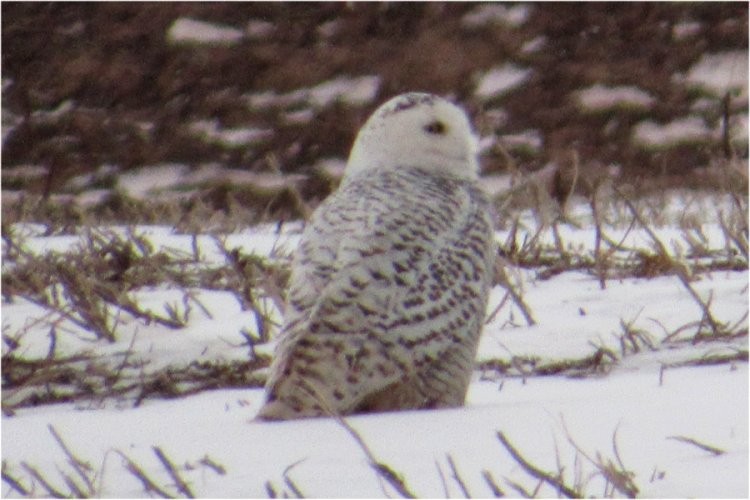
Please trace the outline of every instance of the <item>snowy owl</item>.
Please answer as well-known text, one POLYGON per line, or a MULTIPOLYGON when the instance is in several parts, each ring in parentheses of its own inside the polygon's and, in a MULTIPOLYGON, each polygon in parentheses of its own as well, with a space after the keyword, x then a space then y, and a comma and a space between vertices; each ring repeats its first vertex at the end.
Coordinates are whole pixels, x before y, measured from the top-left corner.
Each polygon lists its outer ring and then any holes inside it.
POLYGON ((357 135, 339 189, 315 210, 305 229, 293 263, 284 324, 266 387, 266 400, 257 418, 271 420, 396 410, 462 406, 469 385, 493 272, 494 248, 490 203, 478 186, 477 140, 464 111, 442 98, 421 92, 396 96, 377 109, 357 135))

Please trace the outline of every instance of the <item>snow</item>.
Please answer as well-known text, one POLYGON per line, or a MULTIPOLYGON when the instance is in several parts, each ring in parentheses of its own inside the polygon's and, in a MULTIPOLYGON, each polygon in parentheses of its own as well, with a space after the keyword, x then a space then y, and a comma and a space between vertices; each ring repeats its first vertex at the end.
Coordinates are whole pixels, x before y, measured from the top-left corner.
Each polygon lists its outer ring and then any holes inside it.
POLYGON ((8 89, 14 84, 14 80, 10 78, 7 78, 3 76, 4 77, 0 77, 0 89, 3 93, 4 92, 8 89))
POLYGON ((687 72, 686 79, 689 85, 702 88, 720 98, 728 91, 738 92, 741 98, 747 99, 748 93, 748 51, 728 51, 724 52, 703 55, 687 72))
POLYGON ((361 76, 363 77, 352 78, 342 77, 322 83, 314 87, 309 90, 309 99, 311 103, 321 108, 326 107, 338 100, 351 105, 357 106, 366 105, 373 101, 377 94, 381 82, 380 76, 361 76))
POLYGON ((303 102, 305 98, 305 92, 301 89, 282 94, 278 94, 274 91, 263 91, 248 95, 245 98, 250 108, 259 110, 276 107, 285 108, 303 102))
POLYGON ((243 39, 245 35, 242 30, 217 24, 207 22, 188 18, 178 18, 172 23, 167 32, 166 36, 168 41, 173 44, 222 45, 234 45, 243 39))
POLYGON ((274 33, 276 29, 275 25, 273 23, 259 19, 252 19, 247 22, 245 29, 245 32, 248 38, 257 40, 261 40, 269 38, 274 33))
POLYGON ((137 198, 143 198, 156 191, 178 185, 188 170, 187 166, 183 164, 179 164, 169 163, 142 167, 122 173, 119 177, 117 182, 117 186, 130 196, 137 198))
POLYGON ((381 77, 372 75, 366 75, 355 77, 340 77, 322 82, 311 88, 303 88, 280 94, 273 91, 264 91, 245 96, 250 109, 286 108, 302 104, 309 104, 316 108, 325 108, 338 101, 355 106, 362 106, 371 103, 377 95, 381 84, 381 77))
MULTIPOLYGON (((409 412, 348 418, 378 459, 400 473, 408 486, 420 497, 445 497, 438 466, 447 477, 446 454, 450 454, 469 491, 477 497, 491 495, 479 472, 487 469, 508 492, 507 480, 517 481, 531 490, 536 484, 513 461, 494 435, 501 430, 525 458, 547 471, 558 471, 558 459, 570 484, 579 469, 585 477, 595 469, 574 450, 566 434, 591 458, 598 453, 615 461, 612 443, 616 437, 618 453, 644 497, 746 497, 748 460, 747 365, 669 369, 660 384, 658 372, 618 373, 606 378, 507 380, 500 387, 493 381, 474 381, 465 409, 428 412, 409 412), (726 453, 716 457, 696 447, 669 438, 683 435, 723 449, 726 453), (662 479, 651 479, 655 472, 665 473, 662 479)), ((329 419, 272 424, 250 422, 254 410, 260 403, 260 391, 237 390, 206 393, 180 400, 147 402, 138 408, 77 410, 70 406, 44 407, 21 412, 16 417, 2 419, 3 457, 17 463, 24 461, 42 469, 57 486, 63 484, 54 466, 69 472, 65 457, 46 427, 51 424, 75 454, 102 472, 99 496, 143 496, 142 488, 113 450, 121 451, 163 483, 170 484, 151 448, 158 445, 176 464, 196 463, 206 456, 226 469, 225 476, 195 465, 188 470, 179 469, 198 497, 264 497, 266 480, 282 489, 284 470, 307 497, 384 497, 382 487, 361 451, 344 429, 329 419)), ((605 481, 595 476, 584 487, 588 495, 603 495, 605 481)), ((446 479, 451 496, 461 494, 455 482, 446 479)), ((543 486, 540 496, 554 495, 555 491, 543 486)))
MULTIPOLYGON (((607 280, 604 290, 592 273, 571 270, 543 279, 536 270, 508 267, 510 279, 517 284, 537 324, 527 325, 516 306, 506 302, 491 318, 480 342, 476 372, 464 408, 356 416, 347 418, 378 460, 389 465, 418 497, 463 496, 449 465, 449 456, 471 495, 486 497, 492 493, 481 471, 488 471, 507 496, 520 496, 513 483, 544 497, 558 496, 555 489, 529 476, 498 439, 500 431, 527 461, 577 487, 583 496, 610 496, 615 494, 591 460, 623 464, 642 497, 748 497, 748 366, 744 359, 708 365, 702 362, 747 351, 747 335, 693 342, 703 312, 676 275, 607 280), (585 359, 599 350, 611 353, 599 373, 593 376, 537 375, 531 368, 585 359), (623 324, 643 335, 638 348, 624 340, 623 324), (689 439, 723 450, 718 456, 684 440, 689 439), (506 374, 491 369, 494 362, 510 366, 506 374)), ((266 424, 252 421, 263 399, 262 389, 218 389, 171 400, 145 399, 135 408, 130 400, 100 400, 22 408, 2 417, 2 454, 5 471, 39 496, 47 491, 30 477, 26 464, 35 468, 57 488, 67 492, 62 473, 79 478, 49 428, 53 428, 73 453, 92 467, 94 496, 149 497, 140 481, 126 468, 128 457, 171 495, 180 493, 152 449, 157 446, 169 457, 196 497, 263 497, 273 491, 293 495, 289 480, 307 497, 380 497, 397 495, 368 464, 366 455, 345 428, 331 418, 266 424)), ((242 332, 257 333, 256 312, 244 309, 231 292, 161 285, 128 292, 139 305, 162 316, 169 305, 186 318, 186 327, 173 329, 121 315, 117 343, 96 342, 89 332, 64 320, 57 322, 57 353, 96 352, 98 359, 119 366, 125 355, 138 367, 133 378, 195 362, 249 359, 242 332)), ((278 262, 286 260, 299 242, 302 222, 263 225, 221 236, 181 234, 166 226, 102 227, 112 234, 147 239, 156 250, 175 255, 199 253, 201 266, 213 267, 226 262, 219 243, 278 262)), ((731 196, 677 192, 639 200, 639 206, 676 259, 685 261, 690 238, 700 238, 708 253, 725 251, 727 243, 717 222, 719 212, 729 214, 731 196)), ((696 274, 690 284, 719 323, 747 324, 748 271, 715 270, 696 274)), ((2 303, 3 333, 18 342, 20 352, 31 359, 45 358, 51 342, 44 309, 18 297, 2 303)), ((48 237, 45 225, 15 224, 6 228, 36 254, 78 252, 86 233, 48 237)), ((568 215, 576 222, 557 227, 563 247, 577 255, 590 254, 596 246, 589 207, 573 198, 568 215)), ((647 252, 653 245, 648 234, 616 215, 623 209, 615 204, 605 209, 605 234, 627 247, 647 252)), ((540 242, 552 246, 555 235, 540 226, 532 210, 519 213, 518 245, 541 228, 540 242)), ((493 311, 505 298, 504 288, 492 289, 488 311, 493 311)), ((282 315, 267 298, 260 306, 276 324, 282 315)), ((316 168, 338 170, 344 163, 331 158, 316 168)), ((129 187, 138 193, 149 180, 129 178, 129 187)), ((256 354, 271 355, 273 342, 256 347, 256 354)), ((4 405, 24 395, 3 390, 4 405)), ((497 240, 506 242, 510 231, 498 229, 497 240)), ((183 169, 164 165, 166 177, 183 169)), ((4 482, 3 496, 18 495, 4 482)))
MULTIPOLYGON (((304 180, 306 176, 302 174, 283 174, 271 172, 254 172, 243 169, 226 168, 218 164, 199 164, 194 169, 182 164, 161 164, 127 171, 118 176, 117 188, 132 197, 139 199, 152 196, 155 192, 165 196, 168 190, 174 190, 174 195, 179 197, 188 192, 186 188, 225 181, 237 186, 244 185, 273 190, 283 189, 304 180)), ((249 128, 247 129, 233 129, 236 134, 224 136, 222 140, 236 141, 238 146, 245 143, 253 144, 267 137, 266 130, 249 128)), ((96 193, 87 193, 97 196, 96 193)))
POLYGON ((483 115, 483 120, 488 126, 493 128, 497 130, 507 126, 511 121, 510 114, 505 110, 501 108, 493 108, 485 111, 483 115))
POLYGON ((75 103, 70 99, 66 99, 60 103, 57 107, 51 110, 38 110, 31 113, 31 117, 35 122, 49 124, 57 122, 63 117, 75 109, 75 103))
POLYGON ((4 167, 2 170, 2 176, 4 181, 8 181, 18 179, 39 179, 47 175, 48 171, 48 167, 37 165, 21 165, 14 167, 4 167))
POLYGON ((693 21, 686 21, 675 24, 672 29, 672 36, 674 40, 680 41, 685 40, 699 34, 702 28, 702 23, 693 21))
POLYGON ((538 52, 544 48, 547 43, 547 38, 543 36, 537 36, 526 42, 521 46, 520 51, 521 54, 530 54, 538 52))
POLYGON ((708 140, 712 137, 712 132, 706 125, 702 118, 694 116, 688 116, 683 118, 679 118, 662 125, 649 120, 645 120, 640 122, 633 127, 632 136, 632 141, 642 146, 647 149, 653 149, 668 148, 682 143, 697 142, 704 142, 708 140))
POLYGON ((506 148, 512 151, 523 150, 530 151, 537 154, 541 149, 543 144, 543 137, 540 131, 534 129, 521 131, 513 134, 504 134, 499 137, 499 142, 506 148))
POLYGON ((330 158, 322 158, 317 161, 313 167, 314 170, 318 170, 333 178, 338 179, 343 177, 346 166, 346 162, 339 158, 332 157, 330 158))
POLYGON ((646 92, 636 87, 628 86, 609 87, 599 84, 577 91, 577 97, 579 104, 584 111, 594 112, 607 111, 617 109, 621 111, 634 110, 643 110, 648 109, 654 104, 654 98, 646 92))
MULTIPOLYGON (((534 313, 535 325, 507 329, 502 326, 516 322, 510 313, 502 315, 485 328, 479 350, 478 360, 508 359, 509 355, 547 359, 582 359, 600 348, 607 348, 617 352, 621 349, 622 323, 630 324, 632 328, 651 331, 650 340, 656 344, 667 341, 667 336, 685 324, 685 317, 700 317, 701 312, 696 303, 691 303, 689 293, 675 276, 652 278, 647 283, 640 279, 611 280, 603 291, 590 275, 570 272, 542 282, 529 282, 524 291, 524 300, 534 313), (664 328, 654 330, 655 320, 664 328), (549 306, 554 299, 555 307, 549 306)), ((716 320, 731 323, 742 319, 736 312, 746 306, 747 297, 744 291, 748 284, 747 273, 720 273, 703 277, 693 285, 705 301, 710 293, 722 294, 722 301, 712 311, 716 320)), ((671 360, 677 345, 671 349, 644 354, 638 362, 658 363, 671 360)), ((492 291, 488 310, 492 310, 504 297, 505 291, 499 287, 492 291)), ((696 355, 695 349, 717 350, 717 344, 691 349, 689 355, 696 355)), ((735 344, 727 343, 727 350, 735 348, 735 344)))
POLYGON ((747 149, 749 132, 748 125, 748 114, 738 114, 740 115, 735 115, 730 118, 730 136, 732 141, 737 143, 747 149))
POLYGON ((228 181, 236 186, 241 185, 245 185, 272 190, 278 190, 292 186, 306 179, 305 174, 288 174, 257 172, 251 172, 239 169, 226 169, 216 178, 228 181))
POLYGON ((282 116, 283 121, 287 124, 296 125, 306 124, 310 122, 315 118, 315 111, 309 108, 304 109, 285 113, 282 116))
POLYGON ((530 13, 530 6, 521 4, 509 7, 501 4, 484 4, 478 6, 463 16, 461 22, 465 28, 474 29, 494 24, 499 24, 511 27, 520 27, 528 20, 530 13))
POLYGON ((189 127, 192 132, 206 141, 218 144, 231 149, 236 148, 242 148, 262 142, 272 136, 272 130, 253 127, 222 128, 217 120, 213 120, 198 120, 191 123, 189 127))
POLYGON ((119 166, 108 164, 102 164, 92 172, 82 174, 71 177, 65 184, 66 188, 76 191, 83 190, 92 186, 98 183, 108 183, 119 171, 119 166))
POLYGON ((501 174, 495 174, 491 175, 484 175, 482 179, 482 189, 491 196, 499 195, 507 191, 513 187, 513 176, 501 174))
POLYGON ((516 88, 527 81, 532 73, 532 69, 522 68, 512 63, 507 63, 499 67, 494 68, 485 73, 479 80, 476 89, 474 93, 479 99, 484 100, 501 96, 516 88))
POLYGON ((333 20, 325 22, 320 25, 316 28, 316 31, 319 36, 324 39, 328 39, 336 35, 340 31, 342 27, 342 22, 338 19, 333 19, 333 20))

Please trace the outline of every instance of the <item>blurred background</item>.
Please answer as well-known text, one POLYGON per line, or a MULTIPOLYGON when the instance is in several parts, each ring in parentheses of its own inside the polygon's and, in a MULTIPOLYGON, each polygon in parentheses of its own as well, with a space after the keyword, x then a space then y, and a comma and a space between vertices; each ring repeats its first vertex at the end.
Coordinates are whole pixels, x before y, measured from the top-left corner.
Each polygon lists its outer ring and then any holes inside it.
POLYGON ((480 134, 483 169, 487 176, 539 172, 551 166, 562 172, 573 163, 581 177, 608 176, 640 186, 712 186, 711 170, 728 161, 746 163, 748 148, 748 3, 277 3, 2 3, 2 169, 3 215, 18 219, 34 217, 29 199, 80 223, 86 216, 147 222, 167 215, 165 206, 142 208, 149 203, 169 203, 175 217, 199 205, 226 213, 238 207, 251 211, 256 220, 304 215, 304 205, 317 203, 335 188, 356 131, 376 106, 393 95, 410 90, 434 92, 455 100, 470 112, 480 134))

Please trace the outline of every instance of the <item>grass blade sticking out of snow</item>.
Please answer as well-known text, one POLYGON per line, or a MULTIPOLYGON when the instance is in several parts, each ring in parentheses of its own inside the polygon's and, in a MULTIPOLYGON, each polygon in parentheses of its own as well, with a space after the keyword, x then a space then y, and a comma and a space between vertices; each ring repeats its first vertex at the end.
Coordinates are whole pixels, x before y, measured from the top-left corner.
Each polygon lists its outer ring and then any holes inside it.
POLYGON ((217 247, 222 253, 236 278, 237 287, 232 290, 243 309, 250 310, 255 313, 257 333, 256 343, 266 343, 270 338, 270 332, 280 326, 271 319, 270 313, 263 300, 266 298, 271 299, 277 309, 283 312, 284 308, 284 292, 289 276, 288 270, 268 263, 265 259, 253 254, 249 255, 243 254, 237 249, 228 247, 225 239, 215 237, 214 240, 217 247))
POLYGON ((285 483, 292 493, 298 498, 305 498, 306 496, 302 492, 295 482, 289 477, 289 473, 291 470, 306 459, 302 459, 290 465, 285 468, 282 475, 285 483))
MULTIPOLYGON (((37 467, 24 461, 19 464, 31 480, 33 486, 29 487, 22 484, 21 480, 11 474, 10 466, 3 460, 2 478, 7 485, 22 496, 27 497, 49 496, 57 498, 89 498, 101 496, 101 481, 104 468, 103 462, 99 471, 93 469, 90 464, 76 455, 53 426, 47 426, 55 441, 66 457, 69 470, 58 465, 57 470, 67 490, 59 487, 37 467), (35 486, 41 488, 41 493, 35 486)), ((195 494, 172 461, 157 445, 151 448, 173 484, 178 495, 171 494, 165 486, 160 486, 158 481, 149 475, 143 467, 119 450, 114 450, 123 460, 123 467, 140 482, 146 493, 151 493, 164 498, 176 498, 180 496, 187 498, 195 498, 195 494)), ((225 475, 225 469, 207 456, 197 462, 220 475, 225 475)))
POLYGON ((630 498, 636 498, 640 490, 633 481, 635 474, 627 469, 620 457, 617 441, 617 429, 613 432, 612 441, 613 453, 616 461, 602 457, 601 453, 597 451, 596 455, 596 459, 593 459, 581 449, 573 439, 568 431, 563 418, 562 423, 568 442, 575 448, 577 452, 598 469, 600 473, 606 480, 604 495, 606 497, 613 497, 615 492, 630 498))
POLYGON ((704 302, 690 284, 688 275, 685 267, 673 259, 659 237, 654 232, 628 197, 621 192, 619 193, 622 199, 634 217, 646 232, 649 236, 656 247, 658 253, 658 257, 668 263, 668 264, 693 299, 699 306, 703 312, 703 317, 708 324, 714 337, 718 337, 725 334, 725 326, 716 320, 711 313, 710 308, 710 301, 704 302))
POLYGON ((21 462, 21 467, 45 490, 45 494, 55 498, 59 498, 74 497, 78 496, 75 491, 71 491, 68 495, 62 492, 50 484, 49 480, 42 475, 35 467, 25 462, 21 462))
POLYGON ((612 349, 590 343, 595 351, 581 358, 571 359, 547 360, 536 357, 521 356, 513 355, 509 361, 498 359, 492 359, 480 362, 477 368, 483 372, 495 372, 501 375, 514 377, 547 376, 561 375, 576 377, 607 373, 620 359, 612 349))
POLYGON ((734 227, 730 228, 729 224, 725 219, 724 215, 720 210, 719 215, 719 222, 726 239, 734 244, 744 257, 746 263, 748 259, 748 250, 747 227, 746 220, 743 227, 735 223, 734 227))
POLYGON ((181 476, 171 461, 161 449, 159 446, 152 447, 155 454, 173 481, 179 492, 187 498, 195 498, 194 494, 191 490, 187 483, 181 476))
POLYGON ((712 454, 712 455, 717 456, 724 455, 725 451, 714 446, 709 445, 701 442, 693 438, 682 436, 668 436, 667 439, 675 440, 681 442, 693 445, 712 454))
POLYGON ((149 243, 131 230, 123 236, 105 231, 89 230, 84 232, 79 248, 75 251, 63 253, 51 252, 40 256, 24 248, 19 251, 12 271, 3 273, 3 287, 8 288, 9 293, 20 296, 91 332, 98 338, 113 342, 117 340, 118 311, 123 311, 147 323, 153 322, 171 328, 181 328, 184 323, 143 310, 127 293, 135 287, 169 281, 168 270, 169 259, 166 255, 153 251, 149 243))
MULTIPOLYGON (((358 432, 343 418, 340 415, 331 413, 338 423, 349 433, 365 454, 369 464, 374 470, 380 478, 390 485, 404 498, 418 498, 409 488, 401 476, 397 473, 388 465, 378 460, 358 432)), ((383 492, 387 495, 385 488, 383 492)))
POLYGON ((642 329, 635 328, 634 325, 640 313, 629 322, 620 319, 620 326, 623 332, 619 338, 621 350, 621 354, 623 357, 631 352, 633 354, 641 352, 642 348, 646 348, 650 351, 656 350, 653 340, 648 332, 642 329))
POLYGON ((154 493, 162 498, 176 498, 175 496, 169 493, 159 486, 157 484, 139 465, 122 452, 118 451, 117 453, 121 456, 125 463, 124 465, 127 471, 141 482, 145 492, 150 493, 154 493))
POLYGON ((504 259, 497 257, 495 265, 495 284, 498 284, 506 290, 506 298, 503 299, 494 311, 489 314, 485 323, 489 323, 499 311, 505 303, 507 296, 511 298, 521 312, 528 326, 532 326, 536 323, 529 308, 523 300, 521 294, 517 291, 515 286, 510 280, 506 269, 504 259))
POLYGON ((457 469, 455 462, 450 454, 446 454, 446 458, 451 470, 452 477, 458 485, 461 491, 465 498, 472 498, 465 483, 457 469))
POLYGON ((68 250, 58 252, 35 249, 21 231, 5 230, 5 255, 2 290, 9 304, 21 297, 42 308, 31 321, 17 322, 18 327, 3 330, 3 411, 10 413, 18 406, 84 399, 116 398, 137 393, 137 402, 144 397, 180 395, 212 387, 255 386, 263 383, 257 375, 254 382, 246 377, 267 364, 267 356, 259 353, 248 362, 219 359, 210 364, 197 362, 185 366, 166 366, 164 377, 145 368, 142 353, 134 351, 135 331, 128 346, 124 345, 121 332, 155 325, 181 330, 193 316, 200 315, 213 320, 212 312, 204 305, 200 294, 204 291, 250 290, 258 331, 246 336, 249 346, 265 342, 278 326, 270 317, 274 303, 279 303, 288 275, 287 264, 233 251, 235 265, 218 266, 203 260, 194 237, 192 253, 155 245, 142 231, 113 229, 84 229, 68 250), (149 308, 140 304, 141 297, 160 287, 176 290, 183 298, 163 305, 166 314, 158 312, 159 306, 149 308), (97 339, 114 345, 103 349, 118 354, 96 355, 97 339), (39 350, 48 337, 46 357, 39 350), (71 343, 82 346, 71 354, 71 343), (118 342, 125 351, 117 350, 118 342))
POLYGON ((497 434, 498 439, 512 457, 528 474, 542 482, 546 483, 552 487, 561 494, 569 498, 582 498, 584 494, 573 487, 569 486, 564 483, 561 478, 544 471, 534 465, 521 455, 517 449, 508 439, 501 430, 497 434))
POLYGON ((2 479, 10 488, 18 493, 22 496, 30 496, 31 492, 26 487, 21 484, 20 480, 11 475, 7 463, 4 459, 2 462, 2 479))
POLYGON ((482 470, 482 476, 486 483, 490 489, 494 498, 502 498, 506 496, 505 492, 501 489, 492 475, 489 470, 482 470))
POLYGON ((59 475, 68 491, 66 491, 54 485, 52 480, 44 475, 38 468, 24 461, 20 464, 22 469, 30 476, 32 484, 29 488, 21 484, 20 480, 11 475, 9 465, 3 459, 2 472, 3 480, 13 489, 25 497, 51 496, 57 498, 88 498, 97 496, 97 489, 95 485, 96 473, 88 463, 77 457, 52 425, 48 425, 48 429, 52 435, 55 441, 66 457, 70 470, 65 469, 58 465, 57 470, 59 475), (36 484, 44 490, 41 494, 36 489, 36 484))
MULTIPOLYGON (((90 476, 92 473, 92 467, 87 463, 75 456, 68 446, 64 442, 59 434, 52 425, 48 425, 48 429, 59 446, 63 451, 68 459, 68 461, 74 472, 84 481, 88 495, 80 495, 83 496, 93 496, 95 493, 94 481, 90 476)), ((79 488, 77 493, 82 493, 85 491, 79 488)))

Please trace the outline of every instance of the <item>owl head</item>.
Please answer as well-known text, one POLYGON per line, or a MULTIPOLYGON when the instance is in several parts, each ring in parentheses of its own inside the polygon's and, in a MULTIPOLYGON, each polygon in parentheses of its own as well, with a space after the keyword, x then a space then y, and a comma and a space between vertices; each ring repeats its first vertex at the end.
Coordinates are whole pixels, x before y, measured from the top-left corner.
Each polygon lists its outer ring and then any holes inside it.
POLYGON ((358 133, 351 151, 345 173, 345 178, 373 172, 377 169, 391 169, 418 168, 429 171, 473 180, 478 177, 477 147, 478 143, 466 114, 462 109, 440 97, 425 93, 406 93, 395 97, 380 106, 371 116, 358 133))

